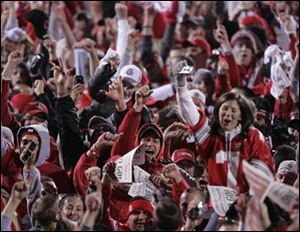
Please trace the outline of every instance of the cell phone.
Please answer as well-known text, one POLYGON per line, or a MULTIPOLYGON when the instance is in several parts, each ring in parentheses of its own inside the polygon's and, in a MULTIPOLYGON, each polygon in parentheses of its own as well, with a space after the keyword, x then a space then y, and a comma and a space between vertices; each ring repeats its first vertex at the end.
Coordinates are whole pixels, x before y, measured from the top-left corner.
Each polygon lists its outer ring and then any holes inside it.
POLYGON ((203 206, 201 201, 198 205, 198 206, 195 207, 189 210, 187 216, 192 220, 194 220, 202 218, 203 214, 203 206))
POLYGON ((84 77, 81 75, 77 75, 75 76, 77 84, 84 84, 84 77))
POLYGON ((27 151, 23 151, 20 157, 20 159, 23 163, 27 163, 30 158, 32 153, 35 149, 37 146, 37 144, 36 143, 32 141, 29 146, 26 150, 27 151))

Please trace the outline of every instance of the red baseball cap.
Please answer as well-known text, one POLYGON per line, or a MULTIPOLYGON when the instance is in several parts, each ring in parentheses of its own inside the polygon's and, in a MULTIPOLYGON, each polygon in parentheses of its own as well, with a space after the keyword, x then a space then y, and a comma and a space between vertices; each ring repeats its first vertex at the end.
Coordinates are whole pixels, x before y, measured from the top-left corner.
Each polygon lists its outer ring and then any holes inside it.
POLYGON ((178 149, 174 151, 171 158, 173 162, 177 164, 179 162, 183 160, 187 160, 193 162, 191 163, 195 163, 195 156, 193 152, 191 150, 183 148, 184 149, 178 149))
POLYGON ((34 116, 38 114, 43 114, 47 116, 48 116, 48 109, 43 103, 39 102, 31 102, 33 103, 29 103, 24 109, 23 112, 24 116, 26 114, 31 114, 29 115, 34 116))

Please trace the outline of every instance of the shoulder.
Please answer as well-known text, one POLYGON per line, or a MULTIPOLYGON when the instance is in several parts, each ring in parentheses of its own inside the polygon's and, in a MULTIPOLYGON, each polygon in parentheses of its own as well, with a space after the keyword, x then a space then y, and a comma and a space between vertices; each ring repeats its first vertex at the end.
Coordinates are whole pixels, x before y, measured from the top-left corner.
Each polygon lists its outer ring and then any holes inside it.
POLYGON ((263 135, 261 131, 254 127, 250 127, 249 130, 248 134, 248 138, 251 140, 260 140, 261 142, 265 142, 266 140, 265 136, 263 135))

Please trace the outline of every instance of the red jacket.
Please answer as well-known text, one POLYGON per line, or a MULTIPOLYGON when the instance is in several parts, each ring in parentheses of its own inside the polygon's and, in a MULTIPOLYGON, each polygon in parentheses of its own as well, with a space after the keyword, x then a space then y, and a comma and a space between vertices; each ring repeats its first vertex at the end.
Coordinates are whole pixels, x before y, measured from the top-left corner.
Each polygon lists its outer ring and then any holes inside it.
POLYGON ((226 186, 234 188, 238 187, 241 193, 247 192, 249 188, 243 174, 242 165, 242 161, 245 160, 265 169, 266 165, 273 172, 273 167, 272 158, 269 146, 261 132, 254 128, 250 128, 247 137, 242 136, 242 134, 238 129, 230 135, 220 131, 215 135, 210 134, 210 128, 207 124, 208 120, 204 112, 200 112, 201 116, 200 120, 196 126, 192 128, 194 132, 196 141, 199 145, 201 150, 200 154, 202 159, 206 162, 208 173, 208 181, 210 185, 226 186), (229 166, 231 170, 229 173, 229 166))

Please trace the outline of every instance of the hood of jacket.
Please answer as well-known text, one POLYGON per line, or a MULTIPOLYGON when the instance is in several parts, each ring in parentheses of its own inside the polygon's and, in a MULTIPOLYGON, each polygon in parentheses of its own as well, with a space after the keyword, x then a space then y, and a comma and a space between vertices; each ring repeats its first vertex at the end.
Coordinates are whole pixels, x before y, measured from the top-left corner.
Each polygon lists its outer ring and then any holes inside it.
POLYGON ((17 140, 19 148, 20 146, 20 142, 22 134, 27 133, 25 132, 29 130, 27 129, 32 129, 39 137, 40 144, 40 148, 35 162, 35 166, 37 167, 44 163, 50 156, 50 137, 49 132, 47 128, 41 124, 37 124, 39 125, 35 125, 25 126, 20 128, 17 134, 17 140))

